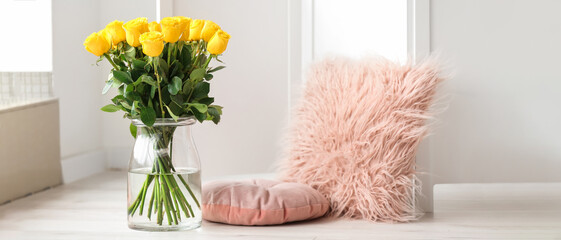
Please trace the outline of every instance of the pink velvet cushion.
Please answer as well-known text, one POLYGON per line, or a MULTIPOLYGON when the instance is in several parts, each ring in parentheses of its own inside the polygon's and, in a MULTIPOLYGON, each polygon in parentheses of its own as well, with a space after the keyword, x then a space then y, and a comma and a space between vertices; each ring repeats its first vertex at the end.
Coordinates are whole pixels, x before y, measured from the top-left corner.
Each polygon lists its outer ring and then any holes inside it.
POLYGON ((288 222, 306 220, 321 217, 328 211, 329 204, 326 198, 322 196, 319 192, 306 185, 297 183, 289 183, 270 180, 257 179, 259 180, 241 181, 214 181, 203 186, 203 219, 210 221, 238 225, 269 225, 280 224, 288 222))

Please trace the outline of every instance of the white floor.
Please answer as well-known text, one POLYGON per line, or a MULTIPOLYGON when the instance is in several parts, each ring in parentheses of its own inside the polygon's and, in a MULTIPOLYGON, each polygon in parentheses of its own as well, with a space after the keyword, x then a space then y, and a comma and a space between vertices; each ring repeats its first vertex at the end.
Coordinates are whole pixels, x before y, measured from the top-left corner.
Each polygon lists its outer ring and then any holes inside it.
POLYGON ((201 229, 188 232, 155 233, 135 231, 127 228, 126 219, 126 172, 106 172, 99 175, 32 195, 4 205, 0 206, 0 240, 37 239, 135 239, 319 239, 464 239, 561 239, 561 183, 537 184, 484 184, 438 185, 435 191, 436 206, 435 213, 427 215, 417 222, 402 224, 390 224, 332 219, 321 219, 313 221, 266 227, 243 227, 204 222, 201 229))

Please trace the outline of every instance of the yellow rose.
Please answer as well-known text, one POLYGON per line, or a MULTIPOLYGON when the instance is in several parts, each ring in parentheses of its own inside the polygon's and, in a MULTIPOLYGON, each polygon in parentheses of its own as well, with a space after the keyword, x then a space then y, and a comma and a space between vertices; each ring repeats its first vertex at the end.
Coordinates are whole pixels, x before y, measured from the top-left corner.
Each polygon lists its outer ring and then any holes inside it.
POLYGON ((125 28, 126 34, 126 40, 128 44, 134 47, 140 46, 139 38, 141 34, 142 34, 149 31, 147 19, 144 17, 140 17, 142 18, 137 18, 129 21, 122 26, 125 28))
POLYGON ((197 41, 201 39, 201 32, 204 26, 204 20, 196 19, 194 20, 192 20, 190 24, 190 31, 188 40, 191 41, 197 41))
POLYGON ((230 35, 224 31, 220 30, 218 30, 209 41, 207 45, 207 50, 210 54, 217 55, 222 53, 226 50, 228 42, 230 38, 230 35))
POLYGON ((107 25, 105 29, 111 37, 112 43, 114 46, 121 42, 126 40, 126 34, 124 29, 123 28, 123 22, 115 20, 107 25))
POLYGON ((215 23, 209 20, 205 20, 205 23, 203 28, 201 32, 201 39, 202 39, 206 42, 208 42, 213 36, 216 32, 216 31, 220 29, 220 27, 215 23))
POLYGON ((149 31, 154 31, 161 32, 162 30, 161 26, 158 22, 154 21, 150 23, 149 22, 148 29, 149 27, 149 31))
POLYGON ((112 44, 112 37, 108 30, 107 29, 103 29, 97 32, 98 34, 103 36, 107 40, 110 45, 112 44))
POLYGON ((182 16, 178 16, 177 18, 179 19, 182 24, 184 30, 183 31, 180 40, 183 41, 188 41, 190 30, 190 28, 191 18, 186 17, 182 16))
POLYGON ((181 22, 179 18, 175 17, 166 17, 161 20, 162 30, 163 35, 164 33, 164 41, 171 43, 174 43, 178 41, 184 29, 183 27, 182 29, 184 23, 181 22))
POLYGON ((151 32, 146 32, 141 35, 139 39, 139 40, 142 45, 143 52, 147 55, 152 57, 156 57, 160 55, 162 52, 164 48, 164 35, 159 32, 153 31, 151 32))
POLYGON ((107 52, 108 52, 111 47, 110 39, 109 41, 106 37, 106 34, 103 30, 99 32, 95 32, 89 35, 86 39, 83 44, 84 44, 86 50, 97 56, 100 56, 107 52))

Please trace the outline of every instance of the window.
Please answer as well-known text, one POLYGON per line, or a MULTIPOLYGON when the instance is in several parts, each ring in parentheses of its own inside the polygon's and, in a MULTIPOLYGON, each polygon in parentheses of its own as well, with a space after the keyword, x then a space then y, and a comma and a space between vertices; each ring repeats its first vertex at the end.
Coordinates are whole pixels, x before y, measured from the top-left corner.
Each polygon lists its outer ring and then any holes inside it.
POLYGON ((0 51, 3 57, 0 58, 0 106, 4 106, 27 102, 45 98, 52 97, 52 33, 51 0, 7 0, 5 1, 0 1, 0 22, 2 22, 2 32, 4 33, 0 39, 0 51))
POLYGON ((315 0, 313 4, 313 59, 318 60, 325 56, 336 54, 357 58, 370 54, 377 54, 393 60, 407 60, 407 0, 373 0, 369 1, 361 0, 315 0))

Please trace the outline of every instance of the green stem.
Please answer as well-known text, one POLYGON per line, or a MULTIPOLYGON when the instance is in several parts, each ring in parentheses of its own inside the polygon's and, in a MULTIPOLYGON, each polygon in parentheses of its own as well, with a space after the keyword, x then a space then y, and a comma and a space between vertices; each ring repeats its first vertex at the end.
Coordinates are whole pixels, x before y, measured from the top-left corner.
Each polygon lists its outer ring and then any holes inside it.
POLYGON ((138 206, 139 199, 137 196, 137 199, 128 207, 128 211, 129 215, 133 215, 136 210, 137 205, 138 206))
MULTIPOLYGON (((166 193, 166 197, 164 200, 166 201, 167 209, 171 210, 172 213, 173 211, 173 219, 176 225, 177 223, 177 214, 176 210, 177 209, 178 211, 180 209, 176 206, 175 210, 173 206, 173 203, 171 195, 175 195, 175 192, 173 188, 170 188, 171 186, 169 179, 169 176, 164 174, 165 175, 161 175, 164 190, 166 193)), ((161 161, 159 161, 159 165, 163 165, 161 161)), ((169 214, 168 212, 168 216, 169 218, 169 214)))
POLYGON ((204 65, 203 69, 206 69, 208 66, 212 58, 216 56, 217 55, 209 55, 209 56, 206 61, 204 65))
POLYGON ((160 207, 159 203, 160 199, 160 195, 159 190, 160 190, 159 185, 159 178, 156 174, 154 187, 155 193, 155 206, 154 213, 158 213, 157 212, 160 207))
POLYGON ((104 55, 104 56, 110 63, 113 67, 114 69, 119 70, 121 69, 114 63, 114 62, 107 53, 102 54, 104 55))
MULTIPOLYGON (((179 46, 179 41, 175 43, 174 44, 173 50, 172 52, 173 60, 175 61, 177 58, 177 53, 179 46)), ((170 64, 171 66, 171 63, 170 64)))
MULTIPOLYGON (((200 204, 196 197, 192 191, 188 184, 185 180, 181 175, 178 175, 178 177, 183 184, 184 185, 195 202, 198 208, 200 209, 200 204)), ((170 169, 174 171, 176 171, 174 167, 170 163, 170 169)), ((176 182, 177 189, 179 187, 176 182)), ((188 203, 189 209, 190 207, 190 205, 188 203)), ((184 199, 186 198, 184 197, 183 197, 184 199)), ((192 211, 190 208, 191 211, 192 213, 192 211)))
MULTIPOLYGON (((191 216, 195 216, 191 206, 186 199, 186 198, 183 194, 179 188, 179 186, 173 177, 171 180, 172 188, 176 190, 176 194, 182 204, 181 205, 182 208, 185 213, 186 217, 188 218, 191 216), (190 216, 188 214, 187 210, 188 208, 190 216)), ((189 192, 191 196, 199 208, 200 210, 200 206, 198 201, 194 195, 190 188, 181 175, 177 175, 184 184, 189 192)), ((174 167, 170 164, 169 169, 172 169, 175 173, 175 171, 174 167)), ((169 167, 164 163, 163 162, 165 168, 169 167)))
POLYGON ((151 183, 153 179, 153 176, 151 175, 149 175, 145 181, 144 187, 143 188, 141 192, 142 192, 142 197, 139 209, 139 215, 142 215, 147 191, 149 186, 151 183))
POLYGON ((163 219, 163 209, 164 207, 162 201, 163 203, 163 198, 162 193, 163 191, 159 182, 159 178, 156 178, 156 183, 158 184, 154 185, 158 187, 158 205, 157 210, 158 214, 157 219, 157 223, 160 225, 162 225, 163 219))
POLYGON ((175 212, 177 216, 178 221, 181 221, 180 206, 177 200, 177 198, 175 194, 173 196, 172 194, 173 200, 173 202, 175 206, 176 212, 175 212))
POLYGON ((151 220, 152 208, 153 208, 154 200, 156 192, 155 193, 156 189, 156 185, 155 187, 154 185, 151 197, 149 203, 148 211, 147 212, 147 216, 149 220, 151 220))
POLYGON ((194 51, 197 56, 194 63, 193 64, 190 70, 190 72, 194 70, 198 64, 202 55, 204 55, 204 53, 201 48, 202 45, 205 45, 200 43, 202 42, 199 42, 195 51, 194 51))
POLYGON ((174 43, 169 43, 168 45, 168 49, 167 60, 168 64, 171 64, 170 58, 171 60, 171 53, 174 43))
MULTIPOLYGON (((164 118, 165 118, 165 111, 164 111, 162 98, 161 89, 160 85, 161 79, 158 73, 157 68, 157 64, 155 64, 153 58, 152 61, 152 62, 154 66, 154 69, 157 80, 158 94, 160 104, 161 113, 162 113, 161 117, 164 118)), ((155 57, 158 58, 160 57, 155 57)), ((154 57, 150 57, 152 58, 154 57)))
MULTIPOLYGON (((172 220, 171 211, 173 211, 170 206, 168 199, 169 195, 168 196, 168 191, 170 190, 166 189, 166 185, 164 184, 162 184, 162 189, 164 193, 162 197, 163 197, 164 205, 166 213, 167 218, 168 220, 168 224, 170 225, 172 224, 172 220)), ((164 175, 160 175, 160 180, 162 183, 166 180, 163 179, 165 178, 164 175)), ((176 220, 175 221, 177 224, 176 220)))
POLYGON ((195 202, 198 208, 200 209, 200 204, 196 197, 187 183, 182 176, 179 176, 179 177, 181 181, 184 185, 195 202))

